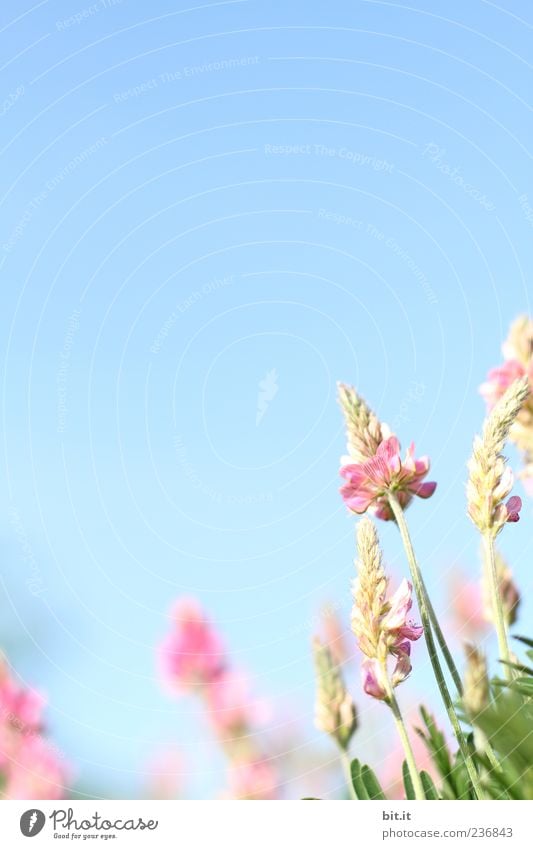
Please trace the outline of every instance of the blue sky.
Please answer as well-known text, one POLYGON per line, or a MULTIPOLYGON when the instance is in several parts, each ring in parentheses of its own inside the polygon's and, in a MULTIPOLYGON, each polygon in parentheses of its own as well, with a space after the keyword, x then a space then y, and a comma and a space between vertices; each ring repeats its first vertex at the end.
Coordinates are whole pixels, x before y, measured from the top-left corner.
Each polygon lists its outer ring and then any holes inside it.
MULTIPOLYGON (((32 5, 9 0, 0 11, 2 54, 0 257, 3 284, 0 336, 2 346, 1 637, 22 677, 48 692, 50 728, 83 782, 121 796, 141 792, 138 774, 154 747, 172 739, 188 759, 193 794, 209 793, 219 779, 190 702, 174 703, 161 691, 154 671, 154 646, 168 628, 168 611, 177 595, 196 594, 223 630, 237 663, 253 672, 258 692, 274 697, 283 715, 296 714, 305 746, 319 743, 312 725, 312 676, 309 642, 321 603, 331 600, 349 616, 354 524, 338 498, 338 459, 343 450, 343 427, 334 396, 337 379, 354 383, 403 440, 431 456, 437 493, 409 510, 413 533, 436 606, 445 613, 447 577, 454 563, 476 575, 478 538, 465 515, 465 463, 484 412, 477 390, 515 314, 530 311, 531 273, 531 64, 527 61, 533 17, 526 2, 359 2, 271 4, 252 0, 224 3, 43 2, 32 5)), ((520 524, 507 529, 501 541, 525 594, 531 587, 530 501, 520 524)), ((381 526, 387 561, 398 578, 406 569, 394 527, 381 526)), ((419 647, 420 665, 404 695, 427 692, 427 664, 419 647)), ((531 621, 532 603, 525 599, 522 622, 531 621)))

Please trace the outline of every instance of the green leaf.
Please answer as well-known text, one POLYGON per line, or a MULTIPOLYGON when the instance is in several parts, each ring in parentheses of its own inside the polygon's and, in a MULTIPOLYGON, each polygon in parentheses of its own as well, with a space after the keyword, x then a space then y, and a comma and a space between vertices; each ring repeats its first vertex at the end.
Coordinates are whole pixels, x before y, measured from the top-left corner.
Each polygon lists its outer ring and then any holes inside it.
POLYGON ((323 800, 317 797, 302 797, 301 801, 320 801, 323 800))
POLYGON ((486 736, 491 746, 496 753, 501 767, 499 775, 495 771, 490 777, 514 799, 533 799, 533 707, 531 683, 528 678, 520 678, 503 686, 489 706, 473 720, 486 736))
POLYGON ((524 695, 529 696, 533 696, 533 680, 527 677, 523 676, 515 679, 510 685, 511 688, 523 693, 524 695))
POLYGON ((529 647, 533 649, 533 639, 526 637, 517 635, 513 635, 513 638, 521 642, 529 647))
POLYGON ((408 766, 405 760, 402 765, 402 770, 404 786, 406 795, 406 799, 410 800, 414 800, 416 797, 412 780, 410 775, 408 766))
POLYGON ((422 783, 426 799, 429 800, 439 800, 440 797, 436 788, 433 781, 428 773, 422 770, 420 773, 420 776, 422 783))
POLYGON ((444 782, 450 784, 449 793, 450 798, 456 799, 456 790, 450 782, 452 781, 453 771, 452 758, 444 735, 437 726, 433 717, 422 705, 419 710, 425 726, 425 731, 419 728, 415 728, 416 733, 423 741, 439 774, 442 778, 444 782))
POLYGON ((367 791, 369 798, 375 800, 380 800, 385 801, 386 797, 376 776, 372 769, 369 766, 365 765, 361 769, 361 777, 367 791))
POLYGON ((361 775, 361 765, 359 759, 354 759, 351 763, 350 767, 353 789, 358 800, 367 800, 370 798, 361 775))
POLYGON ((529 667, 526 665, 520 663, 502 660, 500 660, 501 663, 522 673, 528 676, 533 676, 533 668, 529 667))

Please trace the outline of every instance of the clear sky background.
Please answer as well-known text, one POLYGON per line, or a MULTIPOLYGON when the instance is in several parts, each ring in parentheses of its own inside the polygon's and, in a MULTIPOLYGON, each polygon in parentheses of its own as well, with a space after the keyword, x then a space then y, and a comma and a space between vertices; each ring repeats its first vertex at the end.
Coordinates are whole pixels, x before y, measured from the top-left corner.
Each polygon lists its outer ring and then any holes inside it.
MULTIPOLYGON (((169 626, 168 611, 179 594, 196 595, 222 629, 236 662, 251 672, 257 692, 275 701, 273 724, 282 736, 296 717, 302 749, 328 745, 312 727, 313 679, 309 645, 321 603, 331 601, 349 618, 354 522, 338 498, 338 459, 344 448, 343 427, 334 396, 337 379, 354 383, 403 441, 430 455, 437 493, 408 511, 415 541, 438 610, 449 617, 448 581, 454 566, 477 575, 478 539, 465 514, 465 464, 485 411, 477 390, 515 314, 530 311, 533 213, 531 100, 533 11, 525 0, 454 2, 197 2, 5 1, 0 8, 1 80, 0 318, 2 417, 0 638, 22 678, 48 692, 50 729, 84 785, 118 795, 142 794, 142 770, 155 749, 171 741, 182 749, 190 795, 214 793, 222 780, 191 701, 174 702, 159 688, 153 650, 169 626), (262 407, 260 396, 266 379, 273 397, 262 407)), ((506 529, 501 539, 524 593, 523 631, 531 620, 532 503, 528 501, 520 524, 506 529)), ((418 693, 433 704, 424 647, 416 646, 414 677, 403 689, 405 704, 418 693)), ((380 526, 387 560, 396 578, 407 571, 394 526, 380 526)), ((356 687, 366 737, 380 711, 356 687)))

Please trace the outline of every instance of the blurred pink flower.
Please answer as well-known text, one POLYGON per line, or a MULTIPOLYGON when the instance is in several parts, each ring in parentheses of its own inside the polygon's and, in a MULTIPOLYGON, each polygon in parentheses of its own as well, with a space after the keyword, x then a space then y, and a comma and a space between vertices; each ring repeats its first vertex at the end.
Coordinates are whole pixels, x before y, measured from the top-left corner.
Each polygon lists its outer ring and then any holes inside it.
POLYGON ((463 575, 457 572, 452 575, 449 588, 451 613, 453 618, 453 630, 457 632, 457 637, 462 640, 466 638, 473 639, 481 637, 488 629, 488 624, 485 617, 483 597, 480 582, 469 580, 463 575))
POLYGON ((249 682, 247 678, 242 672, 235 670, 229 670, 223 674, 206 689, 205 698, 210 720, 219 737, 227 735, 235 737, 245 734, 268 718, 269 712, 265 703, 254 699, 250 693, 249 682))
POLYGON ((168 747, 156 753, 146 766, 145 775, 147 785, 146 791, 149 798, 170 800, 179 798, 183 789, 183 775, 184 767, 181 753, 176 748, 168 747))
POLYGON ((217 681, 224 671, 226 662, 222 641, 218 633, 205 616, 198 604, 192 599, 185 598, 179 600, 174 607, 173 614, 174 628, 159 647, 159 663, 163 679, 174 689, 184 691, 203 685, 209 685, 217 681))
POLYGON ((344 465, 340 470, 341 475, 348 482, 342 486, 340 492, 348 508, 356 513, 361 514, 368 510, 383 520, 393 520, 393 514, 388 502, 387 496, 389 492, 395 495, 404 509, 411 501, 414 494, 427 499, 434 493, 437 484, 433 482, 422 482, 431 467, 428 457, 414 458, 414 444, 410 445, 403 463, 400 456, 400 444, 396 436, 390 436, 379 444, 375 456, 362 463, 344 465))
POLYGON ((264 760, 235 762, 231 765, 229 773, 230 781, 230 791, 232 798, 240 800, 273 800, 278 798, 278 774, 271 762, 264 760))
POLYGON ((6 782, 2 792, 4 798, 13 800, 22 799, 45 799, 54 800, 64 798, 67 790, 68 772, 62 759, 54 748, 40 735, 22 736, 16 756, 11 762, 6 774, 6 782))
POLYGON ((40 732, 42 721, 42 715, 45 703, 44 697, 32 690, 23 688, 17 684, 11 676, 6 662, 0 658, 0 769, 11 760, 17 749, 23 736, 40 732))
POLYGON ((328 604, 323 607, 321 614, 321 625, 325 643, 329 649, 336 663, 340 666, 349 660, 348 643, 349 630, 341 619, 337 610, 332 605, 328 604))
POLYGON ((512 359, 506 361, 501 365, 490 370, 487 376, 487 379, 479 388, 480 393, 486 402, 489 410, 493 408, 496 403, 502 396, 510 385, 516 380, 528 374, 529 374, 530 383, 533 383, 533 362, 527 369, 522 363, 517 360, 512 359))

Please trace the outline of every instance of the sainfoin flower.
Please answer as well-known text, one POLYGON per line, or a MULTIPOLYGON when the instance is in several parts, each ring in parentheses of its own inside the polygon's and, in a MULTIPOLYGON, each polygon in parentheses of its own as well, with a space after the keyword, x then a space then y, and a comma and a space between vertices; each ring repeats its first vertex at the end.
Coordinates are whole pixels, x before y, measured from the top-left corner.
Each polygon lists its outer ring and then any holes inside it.
POLYGON ((64 798, 66 794, 66 784, 69 776, 68 771, 62 758, 54 747, 41 735, 31 735, 22 737, 20 746, 8 769, 6 782, 1 792, 5 799, 44 799, 55 800, 64 798))
POLYGON ((265 704, 251 697, 248 679, 243 673, 233 667, 218 632, 195 600, 186 598, 178 600, 173 611, 173 628, 159 648, 158 659, 164 682, 180 694, 191 692, 198 696, 206 712, 219 744, 227 757, 229 773, 229 789, 224 798, 251 799, 275 798, 279 777, 270 760, 266 759, 257 726, 268 717, 265 704))
POLYGON ((508 336, 502 347, 504 363, 490 370, 487 379, 480 387, 480 392, 484 398, 490 412, 513 382, 523 378, 527 384, 529 391, 525 394, 521 406, 509 431, 509 437, 522 453, 524 466, 521 476, 528 494, 533 495, 533 319, 527 316, 520 316, 511 325, 508 336))
POLYGON ((374 456, 362 463, 349 464, 341 467, 340 474, 346 481, 339 491, 349 509, 359 514, 369 511, 381 519, 390 520, 394 518, 388 499, 389 494, 393 494, 404 509, 415 495, 428 499, 436 490, 436 483, 423 481, 431 467, 428 457, 416 459, 414 455, 414 444, 411 445, 403 462, 400 455, 400 444, 396 436, 391 436, 380 443, 374 456))
POLYGON ((45 701, 42 696, 33 690, 19 686, 11 675, 6 662, 0 658, 0 770, 10 765, 20 746, 23 737, 39 734, 42 726, 42 717, 45 701))
POLYGON ((418 640, 423 634, 422 626, 415 625, 409 617, 412 606, 412 585, 404 579, 394 594, 387 599, 388 580, 384 573, 376 530, 371 520, 365 519, 360 522, 357 530, 358 564, 358 577, 354 584, 354 603, 352 613, 352 629, 366 658, 362 665, 363 685, 364 691, 375 698, 386 701, 390 699, 391 690, 408 677, 411 671, 411 642, 418 640), (391 676, 388 671, 387 662, 391 656, 395 661, 391 676))
POLYGON ((518 522, 522 504, 519 496, 514 496, 505 501, 510 494, 514 481, 512 470, 507 465, 502 453, 505 442, 525 400, 530 392, 526 378, 522 378, 513 382, 498 401, 484 423, 481 435, 475 436, 472 455, 468 463, 469 477, 467 485, 468 513, 472 521, 482 533, 496 536, 507 522, 518 522))
POLYGON ((68 772, 62 757, 44 735, 43 726, 43 714, 45 703, 43 696, 28 688, 19 685, 14 679, 4 659, 0 657, 0 797, 7 799, 57 799, 64 798, 68 772))
POLYGON ((176 604, 173 611, 173 629, 161 645, 159 651, 159 665, 164 679, 171 687, 182 691, 215 682, 224 672, 226 662, 222 641, 217 631, 207 619, 199 605, 193 599, 181 599, 176 604))

